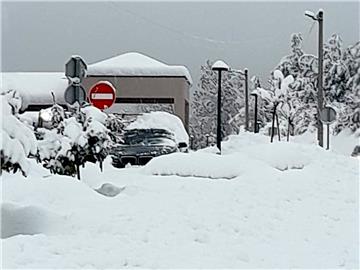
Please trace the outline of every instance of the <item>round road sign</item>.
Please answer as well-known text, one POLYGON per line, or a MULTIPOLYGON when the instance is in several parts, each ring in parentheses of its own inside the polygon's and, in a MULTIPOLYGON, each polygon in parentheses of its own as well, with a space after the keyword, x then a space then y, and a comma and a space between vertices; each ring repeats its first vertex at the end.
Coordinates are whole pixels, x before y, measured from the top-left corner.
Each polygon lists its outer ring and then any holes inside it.
POLYGON ((336 112, 333 108, 329 106, 325 106, 320 113, 320 117, 321 121, 325 124, 332 124, 336 119, 336 112))
POLYGON ((92 105, 102 110, 106 109, 111 107, 115 101, 116 97, 116 91, 112 84, 110 82, 106 81, 99 81, 94 85, 90 88, 89 95, 89 100, 92 105))
POLYGON ((72 105, 73 104, 77 101, 81 104, 82 103, 86 100, 86 92, 82 85, 78 84, 71 84, 73 85, 69 85, 65 91, 64 96, 65 101, 70 104, 72 105))

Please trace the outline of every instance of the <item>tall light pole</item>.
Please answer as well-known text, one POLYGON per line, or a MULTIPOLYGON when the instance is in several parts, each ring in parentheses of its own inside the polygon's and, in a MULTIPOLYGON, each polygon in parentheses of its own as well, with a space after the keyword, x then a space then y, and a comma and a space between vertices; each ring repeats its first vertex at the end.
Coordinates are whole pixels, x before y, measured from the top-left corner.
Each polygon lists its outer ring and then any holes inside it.
POLYGON ((221 60, 217 60, 212 66, 212 70, 218 72, 218 88, 217 117, 217 147, 219 150, 221 155, 221 142, 222 138, 221 129, 221 75, 223 71, 229 71, 229 67, 226 63, 221 60))
POLYGON ((246 68, 244 69, 245 83, 245 130, 248 131, 249 129, 249 117, 248 94, 248 69, 246 68))
POLYGON ((318 90, 317 101, 318 105, 317 112, 318 138, 319 146, 323 147, 323 125, 320 118, 320 112, 322 111, 323 107, 323 11, 321 8, 316 16, 313 12, 307 11, 305 11, 305 15, 318 22, 319 26, 318 37, 318 90))

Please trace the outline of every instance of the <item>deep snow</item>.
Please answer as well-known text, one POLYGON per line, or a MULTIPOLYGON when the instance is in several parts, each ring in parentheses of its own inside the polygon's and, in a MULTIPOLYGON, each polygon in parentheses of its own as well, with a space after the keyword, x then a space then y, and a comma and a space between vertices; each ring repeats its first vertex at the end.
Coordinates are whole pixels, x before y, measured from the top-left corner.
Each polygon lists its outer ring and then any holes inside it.
POLYGON ((223 143, 223 156, 218 156, 210 149, 196 153, 168 155, 155 159, 143 168, 133 167, 122 169, 113 169, 108 158, 102 175, 97 166, 90 164, 82 171, 83 182, 70 177, 49 175, 48 171, 32 163, 29 178, 4 173, 2 180, 2 235, 2 264, 4 268, 237 268, 359 268, 359 159, 322 149, 312 144, 305 143, 300 139, 290 143, 285 142, 270 144, 267 137, 248 133, 231 137, 229 141, 223 143), (105 182, 109 190, 115 190, 119 194, 113 197, 104 196, 93 190, 101 187, 105 182), (181 155, 178 159, 178 165, 173 164, 175 155, 181 155), (229 180, 224 178, 228 175, 234 176, 229 180))

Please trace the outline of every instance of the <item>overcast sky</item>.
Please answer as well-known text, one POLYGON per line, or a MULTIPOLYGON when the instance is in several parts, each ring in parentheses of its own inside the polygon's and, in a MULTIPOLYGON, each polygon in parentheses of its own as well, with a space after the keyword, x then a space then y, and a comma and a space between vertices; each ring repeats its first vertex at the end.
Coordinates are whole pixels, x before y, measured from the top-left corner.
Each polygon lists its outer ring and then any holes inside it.
POLYGON ((310 31, 313 22, 303 15, 305 10, 317 11, 320 7, 324 9, 324 20, 325 40, 333 33, 340 33, 345 46, 359 41, 359 2, 282 2, 137 2, 106 2, 2 2, 2 71, 63 71, 65 63, 72 54, 80 54, 88 64, 129 51, 138 51, 169 64, 179 64, 187 66, 196 82, 198 78, 200 66, 208 59, 224 59, 231 67, 240 69, 249 68, 250 75, 259 74, 263 81, 283 56, 289 53, 289 39, 292 32, 303 32, 304 48, 308 53, 317 54, 317 25, 310 31))

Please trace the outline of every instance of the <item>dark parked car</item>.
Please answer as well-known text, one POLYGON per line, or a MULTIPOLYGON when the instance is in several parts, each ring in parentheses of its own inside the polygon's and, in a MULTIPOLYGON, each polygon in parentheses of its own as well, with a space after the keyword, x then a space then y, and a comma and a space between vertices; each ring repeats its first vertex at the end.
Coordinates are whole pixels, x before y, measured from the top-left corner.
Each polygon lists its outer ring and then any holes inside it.
POLYGON ((125 131, 122 144, 117 144, 111 151, 113 167, 124 168, 126 164, 130 163, 132 165, 144 165, 154 157, 179 151, 187 151, 187 147, 186 143, 181 143, 177 144, 175 140, 174 134, 164 129, 133 129, 125 131))

